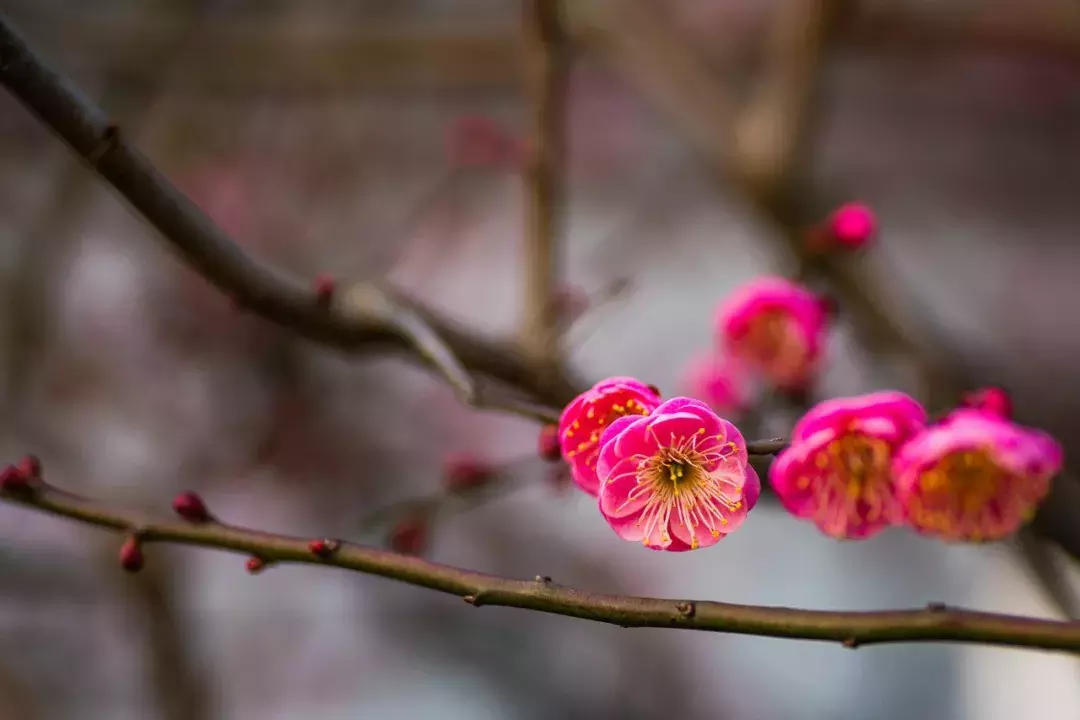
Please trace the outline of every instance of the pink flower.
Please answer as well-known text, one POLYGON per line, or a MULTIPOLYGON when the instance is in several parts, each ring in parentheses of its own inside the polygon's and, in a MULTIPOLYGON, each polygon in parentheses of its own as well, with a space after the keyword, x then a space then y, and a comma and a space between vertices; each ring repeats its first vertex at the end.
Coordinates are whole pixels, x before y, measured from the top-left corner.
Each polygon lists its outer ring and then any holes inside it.
POLYGON ((744 369, 737 363, 711 355, 702 355, 691 360, 684 373, 683 383, 688 395, 703 400, 717 413, 738 415, 748 409, 751 399, 751 388, 744 369))
POLYGON ((911 440, 895 457, 893 469, 899 499, 904 506, 907 523, 920 533, 949 541, 990 541, 1010 536, 1034 515, 1036 508, 1049 492, 1051 479, 1060 471, 1063 461, 1063 450, 1056 440, 1043 432, 1023 427, 984 411, 963 409, 952 412, 943 422, 928 428, 911 440))
POLYGON ((761 375, 772 384, 783 389, 799 389, 806 386, 818 367, 828 327, 828 314, 820 298, 806 288, 780 277, 764 276, 737 288, 719 308, 717 326, 721 348, 726 356, 761 375))
POLYGON ((702 401, 679 397, 661 404, 649 417, 625 417, 615 420, 603 434, 597 470, 600 479, 599 506, 605 519, 622 539, 641 542, 654 550, 684 551, 711 546, 740 526, 760 495, 760 482, 755 471, 749 466, 745 441, 734 425, 716 415, 702 401))
POLYGON ((877 231, 877 221, 871 209, 863 204, 855 203, 850 203, 842 206, 833 212, 828 221, 829 233, 833 240, 841 246, 851 249, 857 249, 863 247, 873 238, 877 231))
POLYGON ((558 433, 563 458, 570 464, 572 476, 577 485, 590 494, 596 496, 600 487, 596 469, 600 446, 601 433, 616 420, 628 415, 646 415, 654 410, 662 400, 655 388, 630 377, 613 377, 602 381, 576 398, 565 408, 560 417, 558 433))
POLYGON ((1004 389, 997 387, 986 387, 964 394, 961 403, 962 407, 985 411, 1003 419, 1011 419, 1013 412, 1011 397, 1004 389))
POLYGON ((907 395, 892 390, 847 398, 836 398, 819 403, 797 422, 793 430, 790 447, 779 454, 770 468, 770 481, 784 506, 794 516, 812 520, 822 532, 835 538, 868 538, 886 527, 903 522, 903 514, 891 476, 892 461, 899 447, 924 427, 927 417, 921 405, 907 395))

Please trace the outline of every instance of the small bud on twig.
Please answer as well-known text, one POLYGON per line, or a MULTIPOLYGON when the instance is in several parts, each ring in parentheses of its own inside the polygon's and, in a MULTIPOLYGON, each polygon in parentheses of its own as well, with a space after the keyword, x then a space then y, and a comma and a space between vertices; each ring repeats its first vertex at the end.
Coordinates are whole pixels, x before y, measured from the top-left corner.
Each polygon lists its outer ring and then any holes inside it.
POLYGON ((322 559, 326 559, 330 558, 340 545, 337 541, 326 539, 313 539, 308 544, 309 551, 314 555, 322 559))
POLYGON ((137 537, 133 535, 127 537, 121 547, 119 553, 119 557, 121 566, 126 572, 133 573, 140 571, 144 565, 144 555, 142 550, 141 543, 137 537))
POLYGON ((209 521, 211 518, 205 504, 199 495, 190 491, 178 494, 174 499, 172 503, 172 507, 176 514, 188 521, 195 523, 203 523, 209 521))
POLYGON ((336 286, 336 281, 330 274, 321 274, 316 276, 313 282, 317 304, 321 307, 328 307, 332 299, 336 286))
POLYGON ((828 221, 829 234, 834 243, 846 249, 858 249, 864 247, 877 233, 877 221, 871 209, 865 205, 858 203, 850 203, 842 206, 833 212, 828 221))
POLYGON ((541 458, 550 462, 554 462, 561 459, 561 449, 558 434, 558 428, 554 425, 545 425, 540 431, 538 441, 538 452, 541 458))
POLYGON ((18 492, 23 491, 29 487, 28 478, 17 468, 9 464, 0 469, 0 492, 18 492))
POLYGON ((42 476, 42 466, 38 457, 33 454, 28 454, 20 460, 18 467, 18 472, 27 480, 40 480, 42 476))
POLYGON ((257 556, 250 556, 246 562, 246 569, 249 574, 256 575, 262 572, 266 568, 267 563, 264 559, 257 556))
POLYGON ((389 546, 396 552, 411 555, 420 555, 427 549, 429 530, 427 519, 420 515, 414 515, 401 519, 391 530, 388 539, 389 546))
POLYGON ((489 464, 469 454, 462 453, 450 457, 446 460, 444 468, 444 480, 446 488, 452 492, 463 492, 486 485, 494 478, 494 470, 489 464))

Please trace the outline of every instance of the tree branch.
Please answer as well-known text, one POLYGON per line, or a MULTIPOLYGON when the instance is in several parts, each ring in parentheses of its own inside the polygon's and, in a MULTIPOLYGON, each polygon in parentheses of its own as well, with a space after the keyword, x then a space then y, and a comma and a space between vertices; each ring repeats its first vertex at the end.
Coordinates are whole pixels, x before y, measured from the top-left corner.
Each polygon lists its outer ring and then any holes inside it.
POLYGON ((566 44, 561 16, 561 0, 525 0, 524 11, 526 85, 531 113, 531 128, 525 177, 526 185, 524 278, 524 312, 521 341, 535 361, 543 365, 555 365, 560 361, 559 312, 555 296, 559 275, 560 240, 564 230, 562 176, 564 169, 565 96, 568 67, 566 44))
POLYGON ((1080 624, 957 609, 934 603, 921 610, 870 612, 839 612, 751 606, 709 601, 678 600, 596 594, 555 584, 543 576, 531 581, 502 578, 349 543, 334 544, 332 552, 314 555, 308 540, 211 522, 196 524, 170 521, 110 509, 83 498, 41 483, 23 492, 1 496, 4 500, 69 519, 137 537, 141 543, 160 542, 204 547, 254 555, 266 563, 320 564, 375 575, 461 597, 470 604, 514 607, 629 627, 677 628, 842 643, 845 647, 904 642, 961 642, 1080 653, 1080 624))
MULTIPOLYGON (((354 304, 321 303, 310 285, 246 255, 236 244, 125 140, 123 132, 83 98, 68 80, 44 66, 4 17, 0 15, 0 83, 57 134, 152 225, 187 264, 246 309, 270 321, 289 328, 308 339, 352 350, 362 345, 383 344, 419 355, 432 365, 432 354, 416 346, 415 322, 424 322, 462 367, 524 390, 535 402, 560 409, 579 392, 577 384, 560 371, 541 373, 515 345, 484 337, 464 329, 419 304, 372 286, 370 294, 376 293, 416 321, 408 328, 395 323, 400 313, 369 314, 354 304)), ((448 363, 434 366, 445 374, 448 363)))

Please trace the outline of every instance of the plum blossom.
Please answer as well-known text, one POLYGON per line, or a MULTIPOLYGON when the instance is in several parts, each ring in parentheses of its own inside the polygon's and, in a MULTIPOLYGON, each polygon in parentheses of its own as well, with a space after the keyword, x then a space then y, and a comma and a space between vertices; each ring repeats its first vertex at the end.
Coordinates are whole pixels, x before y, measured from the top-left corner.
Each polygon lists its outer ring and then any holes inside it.
POLYGON ((893 470, 899 499, 904 507, 906 522, 919 533, 950 541, 980 542, 1002 539, 1014 533, 1030 518, 1049 491, 1052 478, 1060 471, 1063 461, 1063 450, 1057 441, 1043 432, 1018 425, 1005 418, 983 410, 958 409, 939 424, 928 427, 904 446, 894 460, 893 470))
POLYGON ((745 369, 735 362, 708 353, 692 359, 684 371, 683 384, 687 395, 703 400, 717 413, 723 415, 738 415, 746 411, 751 403, 752 388, 745 369))
POLYGON ((819 403, 795 424, 789 448, 780 453, 770 468, 770 481, 785 508, 794 516, 811 520, 823 533, 838 539, 863 539, 876 534, 888 526, 903 523, 903 512, 895 491, 891 473, 892 460, 900 447, 925 426, 927 414, 918 402, 903 393, 884 391, 847 398, 836 398, 819 403))
POLYGON ((602 432, 617 419, 629 415, 647 415, 660 404, 661 398, 655 388, 630 377, 612 377, 600 382, 573 400, 562 412, 558 428, 558 435, 563 458, 570 464, 572 478, 579 487, 593 496, 597 496, 599 485, 596 470, 602 432))
POLYGON ((720 348, 724 355, 741 364, 778 388, 789 390, 804 389, 818 369, 828 329, 828 313, 820 298, 808 289, 781 277, 764 276, 747 283, 735 290, 719 308, 716 324, 720 348))
POLYGON ((625 417, 615 420, 603 434, 597 470, 600 480, 599 509, 611 527, 622 539, 640 542, 653 550, 686 551, 711 546, 740 526, 760 495, 760 480, 748 461, 746 445, 741 433, 731 423, 719 417, 700 400, 677 398, 665 402, 646 417, 625 417))

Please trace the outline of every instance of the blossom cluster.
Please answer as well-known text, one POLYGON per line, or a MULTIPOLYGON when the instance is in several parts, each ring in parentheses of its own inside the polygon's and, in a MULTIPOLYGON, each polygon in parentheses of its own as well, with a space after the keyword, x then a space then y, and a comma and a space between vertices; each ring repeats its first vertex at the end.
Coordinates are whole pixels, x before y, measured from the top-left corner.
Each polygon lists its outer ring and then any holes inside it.
MULTIPOLYGON (((903 525, 946 541, 990 541, 1010 536, 1029 519, 1049 491, 1051 478, 1060 471, 1063 457, 1060 445, 1045 433, 1018 425, 1005 413, 998 393, 986 392, 930 425, 926 411, 916 400, 900 392, 886 391, 820 402, 797 422, 787 446, 770 466, 769 481, 784 508, 796 517, 811 521, 824 533, 838 539, 868 538, 890 526, 903 525)), ((606 379, 577 398, 564 410, 558 430, 561 451, 579 488, 596 497, 601 515, 620 537, 656 550, 683 551, 711 546, 739 527, 756 504, 761 491, 760 479, 748 461, 747 444, 739 430, 700 400, 678 397, 662 403, 655 389, 630 377, 606 379)))
POLYGON ((746 443, 736 426, 718 416, 703 401, 679 397, 662 403, 656 389, 632 378, 616 377, 601 382, 574 400, 563 412, 558 432, 562 451, 578 487, 596 497, 601 514, 619 536, 656 550, 683 551, 711 546, 739 527, 760 495, 760 480, 748 461, 746 443))

